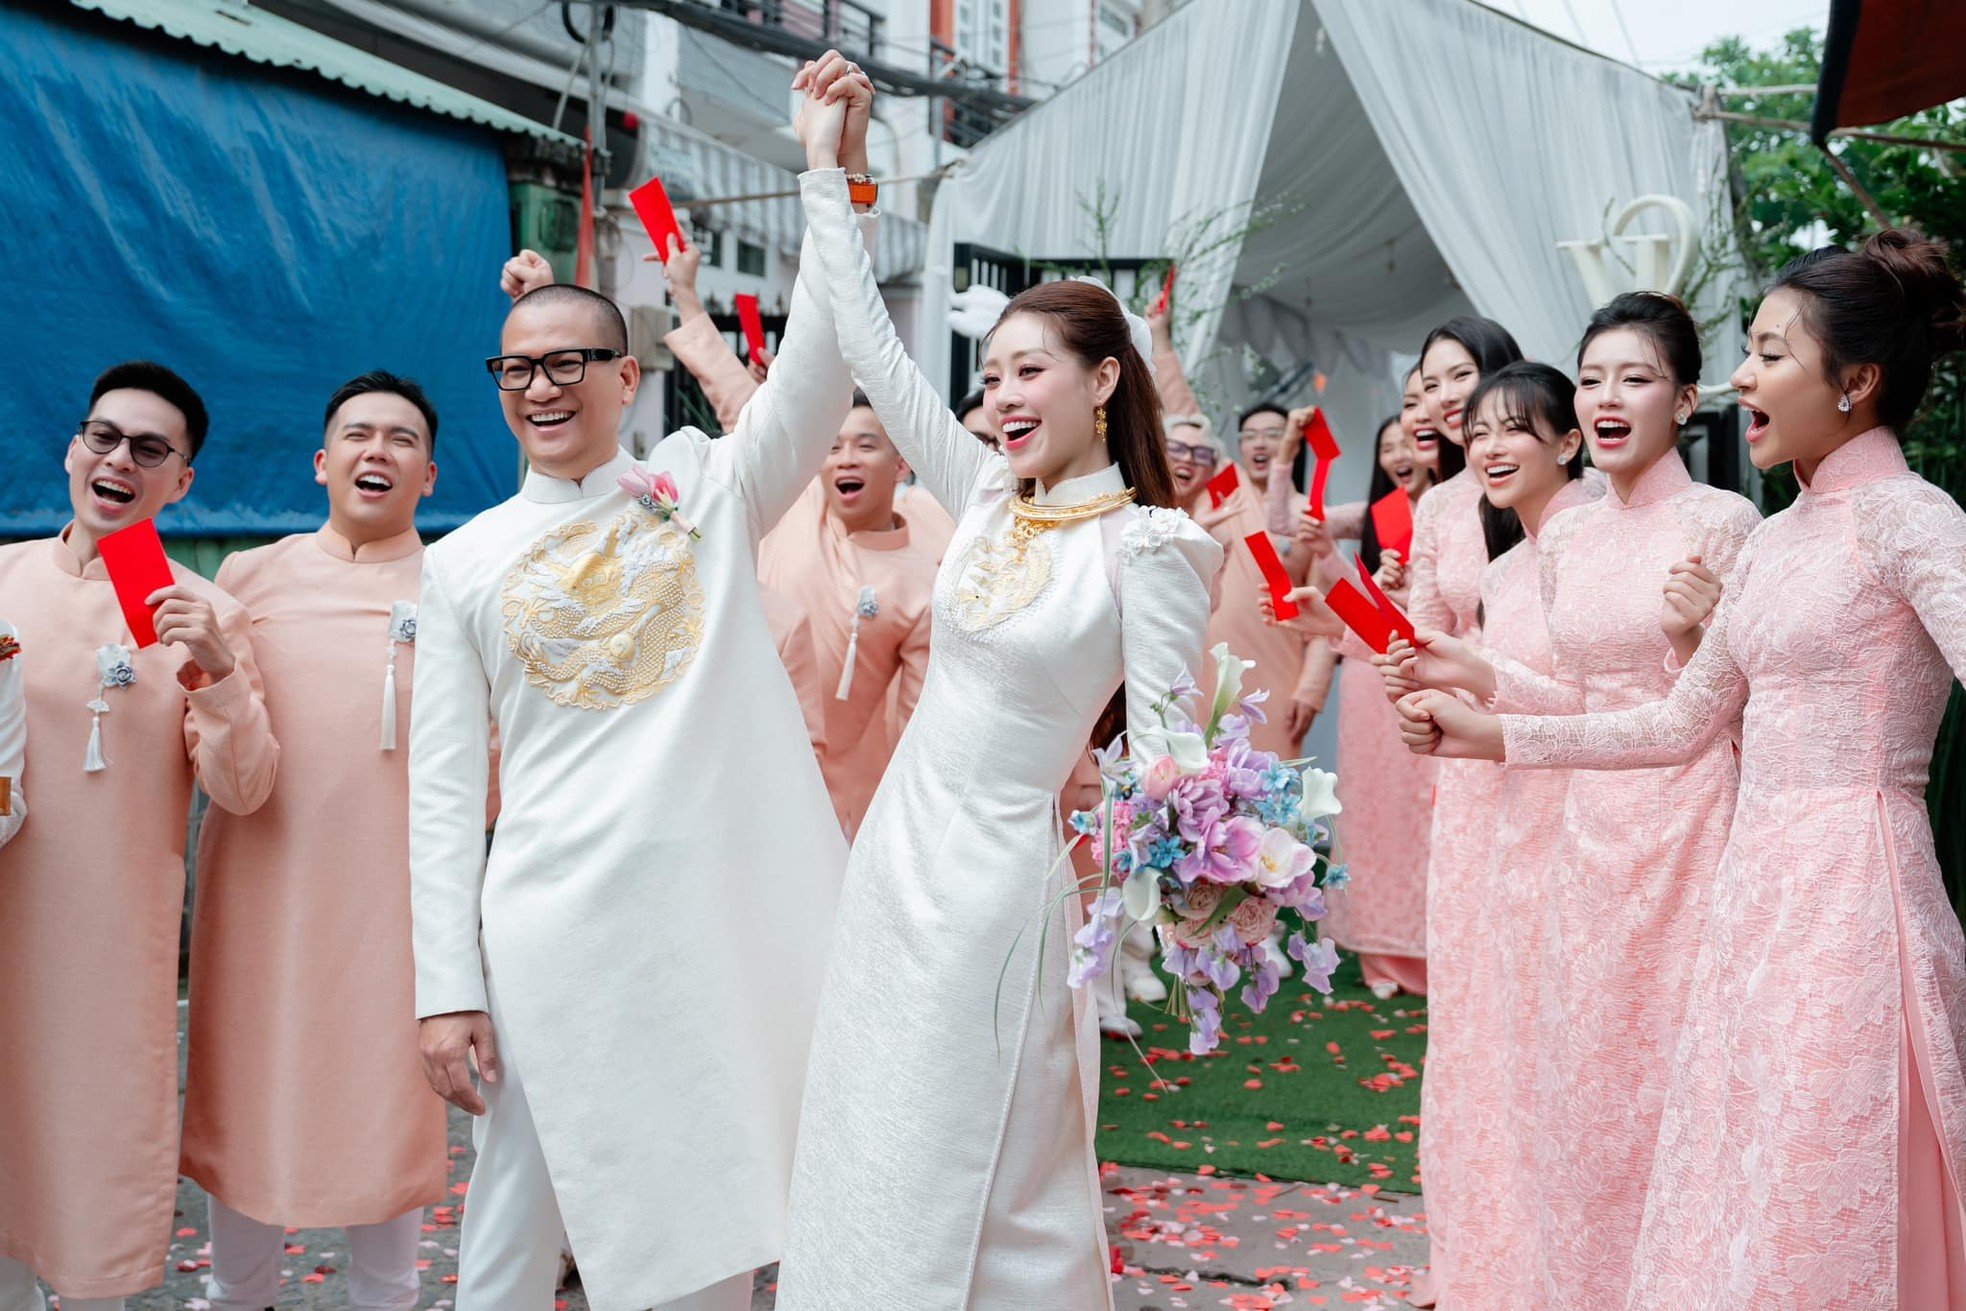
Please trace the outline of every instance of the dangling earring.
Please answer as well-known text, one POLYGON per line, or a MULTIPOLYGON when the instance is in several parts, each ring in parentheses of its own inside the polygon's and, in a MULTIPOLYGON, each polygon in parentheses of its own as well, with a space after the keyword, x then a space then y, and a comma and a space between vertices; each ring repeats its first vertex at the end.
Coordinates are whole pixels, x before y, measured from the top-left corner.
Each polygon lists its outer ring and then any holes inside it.
POLYGON ((1108 432, 1108 422, 1106 410, 1103 404, 1095 407, 1094 425, 1095 439, 1102 444, 1106 443, 1108 432))
POLYGON ((1837 407, 1839 411, 1846 414, 1851 412, 1852 408, 1852 404, 1847 394, 1840 396, 1837 407))

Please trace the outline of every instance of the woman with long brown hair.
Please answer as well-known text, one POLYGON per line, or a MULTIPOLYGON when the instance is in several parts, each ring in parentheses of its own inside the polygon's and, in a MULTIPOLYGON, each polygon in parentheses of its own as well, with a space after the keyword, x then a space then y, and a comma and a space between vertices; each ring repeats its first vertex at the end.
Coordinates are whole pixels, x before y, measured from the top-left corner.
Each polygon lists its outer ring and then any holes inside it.
MULTIPOLYGON (((1177 509, 1146 345, 1111 292, 1088 282, 1043 283, 1013 298, 993 331, 984 368, 985 409, 1003 447, 993 452, 964 430, 897 340, 858 236, 833 141, 808 140, 809 171, 800 179, 811 230, 806 254, 823 268, 841 351, 896 445, 959 524, 935 584, 935 639, 919 703, 864 821, 849 862, 808 1072, 778 1303, 786 1311, 950 1308, 1109 1307, 1109 1267, 1093 1139, 1098 1059, 1089 995, 1067 989, 1068 952, 1077 916, 1055 799, 1098 723, 1123 715, 1133 734, 1158 723, 1151 706, 1185 670, 1198 672, 1220 547, 1177 509)), ((869 94, 836 55, 818 69, 819 88, 869 94)))

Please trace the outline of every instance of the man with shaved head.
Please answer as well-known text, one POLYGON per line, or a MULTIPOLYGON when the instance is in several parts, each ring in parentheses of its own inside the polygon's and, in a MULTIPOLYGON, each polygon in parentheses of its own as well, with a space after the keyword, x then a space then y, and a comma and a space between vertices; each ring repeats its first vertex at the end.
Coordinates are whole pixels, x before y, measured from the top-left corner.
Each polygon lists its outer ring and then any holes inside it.
POLYGON ((807 256, 774 369, 724 438, 684 428, 639 460, 619 446, 618 425, 643 381, 617 307, 581 287, 547 284, 516 299, 487 370, 530 467, 520 492, 431 547, 425 555, 410 758, 412 899, 421 1044, 427 1077, 440 1095, 475 1115, 478 1152, 461 1239, 458 1311, 544 1311, 551 1303, 561 1225, 599 1311, 740 1311, 750 1305, 751 1271, 778 1257, 812 1021, 845 850, 795 697, 758 600, 756 545, 815 475, 852 392, 814 260, 807 256), (488 855, 481 830, 489 767, 488 718, 501 736, 500 821, 488 855))

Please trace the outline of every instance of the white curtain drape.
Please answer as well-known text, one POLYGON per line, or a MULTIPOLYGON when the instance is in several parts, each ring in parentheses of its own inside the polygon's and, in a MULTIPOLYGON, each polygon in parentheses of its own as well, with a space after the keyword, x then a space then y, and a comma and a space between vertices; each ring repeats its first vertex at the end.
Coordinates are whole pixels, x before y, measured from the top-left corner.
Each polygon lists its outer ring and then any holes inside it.
MULTIPOLYGON (((1677 196, 1702 215, 1710 215, 1725 184, 1724 142, 1692 120, 1692 94, 1467 0, 1315 0, 1316 17, 1345 68, 1390 166, 1433 243, 1476 308, 1508 326, 1530 355, 1568 367, 1591 304, 1559 240, 1601 237, 1616 211, 1636 196, 1657 192, 1677 196)), ((1708 351, 1717 363, 1734 355, 1730 275, 1711 279, 1695 307, 1707 319, 1725 319, 1708 351)), ((1640 218, 1635 229, 1664 231, 1640 218)))
MULTIPOLYGON (((1302 6, 1294 0, 1201 1, 1183 9, 1084 77, 982 144, 937 190, 929 227, 920 364, 937 383, 948 376, 946 317, 954 242, 978 242, 1019 256, 1103 255, 1118 258, 1163 258, 1203 217, 1226 215, 1221 231, 1239 225, 1236 210, 1252 200, 1267 151, 1283 69, 1302 6), (1116 202, 1102 252, 1087 209, 1102 193, 1116 202)), ((1181 271, 1177 298, 1209 311, 1189 327, 1183 347, 1191 362, 1213 347, 1220 307, 1239 261, 1241 242, 1229 239, 1181 271)))

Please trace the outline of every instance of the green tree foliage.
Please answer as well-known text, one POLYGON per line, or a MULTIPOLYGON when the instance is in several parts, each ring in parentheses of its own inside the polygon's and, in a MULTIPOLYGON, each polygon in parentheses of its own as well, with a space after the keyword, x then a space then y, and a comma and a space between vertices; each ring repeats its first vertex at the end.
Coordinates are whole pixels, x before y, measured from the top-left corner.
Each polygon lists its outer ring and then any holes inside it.
MULTIPOLYGON (((1855 245, 1876 228, 1875 220, 1803 131, 1728 122, 1737 231, 1755 281, 1765 282, 1788 260, 1821 244, 1855 245)), ((1957 266, 1966 259, 1966 155, 1852 138, 1831 138, 1831 147, 1890 219, 1951 243, 1957 266)), ((1908 460, 1918 472, 1966 503, 1966 362, 1956 355, 1938 364, 1925 408, 1902 435, 1908 460)), ((1966 910, 1966 695, 1957 686, 1937 743, 1928 796, 1940 858, 1956 909, 1966 910)), ((1736 88, 1814 85, 1821 67, 1821 39, 1809 29, 1793 31, 1771 50, 1755 51, 1735 37, 1708 47, 1696 72, 1677 79, 1689 85, 1736 88)), ((1872 129, 1890 135, 1966 142, 1966 105, 1957 101, 1872 129)), ((1814 94, 1790 92, 1723 98, 1720 108, 1765 119, 1805 123, 1813 112, 1814 94)), ((1763 511, 1773 512, 1794 498, 1793 476, 1784 471, 1763 481, 1763 511)))

